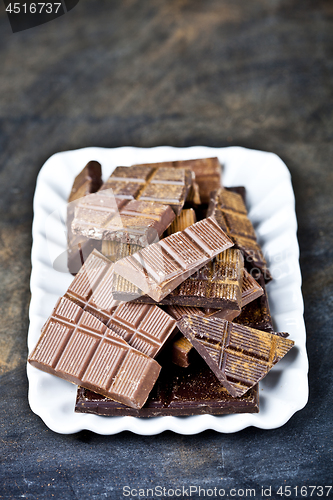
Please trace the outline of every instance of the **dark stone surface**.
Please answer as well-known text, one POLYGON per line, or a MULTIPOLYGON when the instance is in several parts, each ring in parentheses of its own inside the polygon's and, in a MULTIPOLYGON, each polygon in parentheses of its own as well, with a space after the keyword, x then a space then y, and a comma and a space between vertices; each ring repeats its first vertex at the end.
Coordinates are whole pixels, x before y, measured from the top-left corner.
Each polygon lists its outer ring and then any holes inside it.
POLYGON ((289 486, 332 484, 332 309, 333 286, 332 267, 333 229, 332 225, 333 37, 333 4, 328 0, 255 0, 251 2, 240 0, 121 0, 82 0, 70 13, 45 25, 13 35, 2 4, 0 10, 0 338, 1 401, 0 454, 0 498, 59 499, 122 498, 122 487, 189 486, 228 488, 256 488, 256 498, 261 498, 261 487, 273 486, 271 498, 281 498, 274 493, 279 485, 289 486), (150 438, 126 433, 107 437, 85 432, 68 436, 53 434, 28 407, 25 369, 28 320, 32 206, 36 177, 44 161, 55 152, 87 146, 115 147, 125 145, 148 147, 164 144, 185 146, 201 144, 215 146, 239 145, 278 153, 290 168, 296 198, 310 370, 310 398, 306 408, 295 414, 283 428, 267 431, 251 428, 235 434, 225 435, 210 431, 194 436, 181 436, 168 432, 150 438))

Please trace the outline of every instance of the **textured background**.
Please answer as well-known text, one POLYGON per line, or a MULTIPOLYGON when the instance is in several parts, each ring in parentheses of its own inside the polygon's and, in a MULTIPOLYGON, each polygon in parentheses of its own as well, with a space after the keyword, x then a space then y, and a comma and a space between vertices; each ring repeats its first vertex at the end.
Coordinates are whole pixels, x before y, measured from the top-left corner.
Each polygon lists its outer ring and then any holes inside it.
POLYGON ((1 382, 0 471, 0 498, 63 499, 121 498, 123 485, 138 487, 193 485, 229 488, 256 488, 259 499, 262 486, 269 487, 332 484, 332 310, 333 284, 332 261, 333 233, 332 229, 333 33, 333 3, 327 0, 254 0, 248 3, 241 0, 83 0, 69 13, 43 26, 12 34, 3 4, 0 8, 0 371, 1 382), (55 152, 89 146, 114 147, 128 145, 147 147, 167 144, 174 146, 206 145, 219 147, 237 145, 274 152, 290 167, 296 199, 310 370, 310 402, 282 428, 266 431, 251 428, 235 434, 223 435, 210 431, 194 436, 180 436, 169 432, 153 437, 142 437, 126 433, 107 437, 85 432, 68 436, 54 434, 30 411, 27 400, 26 359, 26 339, 28 323, 32 206, 36 177, 44 161, 55 152))

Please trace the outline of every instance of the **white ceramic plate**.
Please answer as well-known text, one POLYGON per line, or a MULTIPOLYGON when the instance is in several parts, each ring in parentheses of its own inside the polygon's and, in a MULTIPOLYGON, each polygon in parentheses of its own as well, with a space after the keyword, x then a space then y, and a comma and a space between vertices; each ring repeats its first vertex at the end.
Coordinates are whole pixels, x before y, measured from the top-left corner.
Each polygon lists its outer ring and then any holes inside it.
POLYGON ((158 417, 147 419, 132 417, 106 417, 88 414, 75 413, 76 386, 52 375, 43 372, 28 364, 27 369, 29 384, 29 402, 32 410, 39 415, 51 430, 61 433, 72 433, 86 429, 101 434, 113 434, 126 430, 143 435, 153 435, 168 429, 183 434, 194 434, 209 429, 227 433, 238 431, 249 426, 271 429, 281 426, 297 411, 305 406, 308 396, 306 340, 301 289, 295 203, 290 174, 285 164, 275 154, 245 149, 240 147, 212 148, 199 146, 188 148, 159 147, 148 149, 126 147, 113 149, 89 148, 55 154, 45 163, 38 176, 34 200, 30 319, 28 338, 29 353, 33 349, 39 337, 42 325, 50 314, 58 297, 64 293, 72 279, 71 275, 52 263, 66 250, 66 230, 61 215, 66 211, 66 203, 74 178, 88 161, 97 159, 102 165, 104 181, 116 166, 120 165, 217 156, 223 165, 223 185, 236 186, 246 186, 248 210, 274 279, 268 286, 269 301, 276 331, 288 331, 296 346, 271 371, 260 384, 260 412, 256 414, 243 414, 219 416, 205 415, 186 417, 158 417))

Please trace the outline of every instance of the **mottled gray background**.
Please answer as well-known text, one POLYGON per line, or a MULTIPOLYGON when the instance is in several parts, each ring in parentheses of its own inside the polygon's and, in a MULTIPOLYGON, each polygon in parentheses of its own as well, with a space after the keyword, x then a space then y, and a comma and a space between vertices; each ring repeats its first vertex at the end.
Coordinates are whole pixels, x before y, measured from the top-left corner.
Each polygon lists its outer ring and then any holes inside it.
POLYGON ((71 12, 45 25, 13 35, 2 3, 0 9, 0 361, 1 387, 0 465, 0 498, 66 499, 122 498, 122 487, 127 484, 135 487, 193 485, 230 488, 256 488, 259 499, 262 486, 290 486, 332 484, 332 298, 333 294, 332 245, 333 17, 333 2, 328 0, 200 0, 82 0, 71 12), (206 145, 219 147, 237 145, 274 152, 285 161, 291 172, 296 199, 310 370, 310 402, 282 428, 267 431, 251 428, 235 434, 224 435, 209 431, 193 436, 181 436, 168 432, 152 437, 141 437, 127 432, 107 437, 87 432, 67 436, 54 434, 30 410, 27 400, 26 369, 32 210, 32 202, 37 174, 46 159, 55 152, 89 146, 114 147, 128 145, 147 147, 167 144, 174 146, 206 145))

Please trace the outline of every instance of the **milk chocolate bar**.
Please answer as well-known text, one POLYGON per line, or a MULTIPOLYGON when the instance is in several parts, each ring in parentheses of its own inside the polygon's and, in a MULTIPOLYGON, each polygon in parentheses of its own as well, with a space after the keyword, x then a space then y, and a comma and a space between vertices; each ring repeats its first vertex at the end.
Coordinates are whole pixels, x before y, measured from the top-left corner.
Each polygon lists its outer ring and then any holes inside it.
POLYGON ((217 157, 213 158, 207 158, 188 160, 169 161, 158 163, 137 165, 138 167, 171 168, 181 169, 185 168, 189 168, 195 173, 195 182, 198 186, 201 203, 205 204, 210 202, 210 192, 217 190, 221 185, 221 165, 217 157))
POLYGON ((120 243, 136 245, 143 247, 148 245, 159 239, 159 238, 175 218, 175 214, 170 206, 157 203, 133 200, 131 201, 117 199, 111 196, 104 196, 103 191, 85 198, 75 207, 75 217, 72 223, 72 229, 73 233, 99 240, 112 240, 120 243))
POLYGON ((67 229, 67 262, 69 271, 75 275, 82 265, 85 260, 94 248, 100 249, 100 242, 92 241, 85 237, 75 235, 72 231, 71 226, 74 216, 74 212, 76 204, 74 202, 85 196, 96 192, 102 186, 103 182, 101 176, 102 175, 100 162, 95 161, 90 161, 87 164, 75 179, 68 199, 67 214, 67 219, 66 223, 67 229))
POLYGON ((145 402, 158 377, 161 367, 155 360, 131 347, 121 338, 96 318, 66 298, 60 298, 51 316, 44 326, 39 341, 27 360, 35 367, 115 400, 125 405, 135 408, 141 408, 145 402))
POLYGON ((239 194, 232 192, 222 188, 212 193, 210 202, 206 216, 214 216, 220 226, 233 241, 237 247, 243 252, 246 261, 251 263, 251 266, 259 269, 264 275, 266 281, 273 279, 267 267, 267 264, 260 247, 256 240, 256 235, 252 224, 248 217, 246 208, 242 198, 239 194))
POLYGON ((117 167, 102 187, 100 191, 103 195, 103 191, 112 189, 113 194, 117 199, 148 201, 171 206, 175 213, 179 214, 185 202, 186 197, 192 183, 192 177, 190 169, 183 168, 178 170, 163 166, 158 168, 152 164, 127 167, 117 167))
POLYGON ((181 320, 176 323, 183 335, 187 338, 210 367, 222 384, 234 398, 241 396, 262 379, 269 371, 293 346, 294 342, 281 336, 258 330, 217 318, 204 318, 197 316, 183 316, 181 320))
POLYGON ((141 290, 155 300, 160 301, 180 284, 220 253, 233 245, 231 241, 225 234, 213 218, 208 218, 194 224, 183 231, 171 235, 145 248, 138 252, 115 263, 115 272, 135 285, 141 290))
POLYGON ((187 371, 171 363, 170 359, 161 360, 162 368, 159 377, 144 406, 138 410, 122 405, 93 392, 83 388, 78 389, 75 408, 75 412, 112 416, 156 417, 161 416, 184 416, 208 414, 217 415, 240 413, 259 413, 259 398, 258 385, 239 398, 231 397, 204 361, 195 352, 196 358, 187 371))
POLYGON ((113 264, 106 258, 94 250, 78 273, 65 293, 65 297, 73 302, 94 316, 127 341, 129 345, 152 357, 156 356, 173 333, 175 333, 176 321, 168 314, 157 306, 148 304, 120 303, 114 300, 112 296, 113 264))

